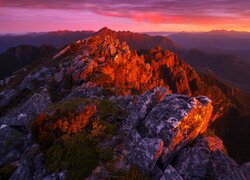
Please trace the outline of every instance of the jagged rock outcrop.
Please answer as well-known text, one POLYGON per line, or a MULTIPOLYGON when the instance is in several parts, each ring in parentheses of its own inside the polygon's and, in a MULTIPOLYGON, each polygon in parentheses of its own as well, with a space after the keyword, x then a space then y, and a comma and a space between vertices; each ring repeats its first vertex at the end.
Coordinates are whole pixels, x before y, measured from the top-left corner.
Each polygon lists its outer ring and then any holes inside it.
MULTIPOLYGON (((174 92, 189 95, 197 95, 202 84, 197 73, 188 65, 181 60, 173 53, 169 51, 164 51, 160 48, 154 48, 145 56, 139 56, 136 51, 132 51, 124 41, 122 43, 108 35, 104 37, 98 35, 76 43, 74 45, 77 50, 75 53, 76 58, 73 61, 73 66, 66 68, 66 72, 70 73, 75 81, 93 82, 97 86, 101 86, 110 89, 119 94, 129 94, 137 92, 143 92, 157 86, 162 86, 169 87, 174 92)), ((61 58, 74 49, 67 47, 59 53, 54 57, 61 58)), ((55 78, 58 79, 58 74, 55 78)))
POLYGON ((119 32, 113 31, 111 30, 106 27, 105 27, 96 32, 96 35, 103 37, 109 35, 115 39, 119 39, 119 41, 126 41, 129 45, 132 48, 136 50, 147 49, 151 49, 152 47, 159 46, 163 47, 164 49, 168 49, 175 52, 180 52, 184 50, 183 48, 182 48, 166 37, 160 36, 151 36, 147 34, 136 33, 128 31, 117 31, 119 32))

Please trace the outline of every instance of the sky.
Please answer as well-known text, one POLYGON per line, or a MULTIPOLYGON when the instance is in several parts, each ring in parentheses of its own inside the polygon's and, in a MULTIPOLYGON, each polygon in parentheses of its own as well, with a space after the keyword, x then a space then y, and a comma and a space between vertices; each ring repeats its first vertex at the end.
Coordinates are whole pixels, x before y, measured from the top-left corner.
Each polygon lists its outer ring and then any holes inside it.
POLYGON ((207 31, 218 29, 245 31, 250 31, 250 0, 0 0, 0 33, 13 33, 36 32, 42 32, 60 30, 92 30, 96 31, 104 26, 114 30, 127 30, 139 32, 158 32, 162 31, 171 32, 190 31, 194 32, 207 31))

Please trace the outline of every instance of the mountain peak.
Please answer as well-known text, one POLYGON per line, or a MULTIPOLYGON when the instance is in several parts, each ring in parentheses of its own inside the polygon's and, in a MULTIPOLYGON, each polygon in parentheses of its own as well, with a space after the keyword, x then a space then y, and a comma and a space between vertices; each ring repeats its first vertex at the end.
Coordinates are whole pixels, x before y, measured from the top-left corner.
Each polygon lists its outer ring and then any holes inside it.
POLYGON ((112 30, 107 27, 104 27, 98 31, 97 32, 96 34, 99 35, 107 35, 111 33, 112 32, 114 32, 112 30))

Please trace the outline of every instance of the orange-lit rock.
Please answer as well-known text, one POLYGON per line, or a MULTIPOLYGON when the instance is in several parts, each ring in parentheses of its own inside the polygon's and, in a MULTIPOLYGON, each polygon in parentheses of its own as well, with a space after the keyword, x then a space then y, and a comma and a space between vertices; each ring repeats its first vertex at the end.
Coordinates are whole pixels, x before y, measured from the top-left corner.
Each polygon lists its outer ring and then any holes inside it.
POLYGON ((164 140, 165 144, 165 149, 162 155, 163 162, 167 156, 171 157, 171 154, 177 153, 179 149, 189 142, 196 138, 198 134, 205 132, 207 128, 212 114, 213 108, 210 100, 205 97, 190 98, 186 96, 168 95, 150 112, 144 122, 146 127, 148 131, 147 136, 155 136, 164 140), (155 117, 156 115, 161 113, 162 115, 159 117, 155 117))
POLYGON ((114 89, 115 93, 120 94, 130 94, 131 90, 139 92, 143 92, 158 86, 168 87, 175 93, 190 95, 198 95, 199 87, 203 85, 197 74, 192 68, 181 60, 173 53, 169 51, 163 51, 160 47, 154 48, 146 53, 142 56, 139 56, 136 51, 131 51, 128 45, 124 42, 121 43, 109 36, 102 37, 97 35, 84 40, 80 45, 84 50, 89 52, 88 56, 83 56, 82 65, 75 66, 73 76, 75 80, 89 80, 100 86, 104 86, 105 88, 114 89), (79 71, 81 75, 78 75, 79 71))
POLYGON ((139 97, 139 98, 130 108, 130 113, 123 128, 128 135, 126 142, 130 148, 131 162, 136 164, 144 170, 151 171, 154 166, 150 166, 156 162, 150 158, 152 156, 148 152, 147 158, 137 152, 148 151, 156 153, 153 154, 159 154, 152 150, 148 146, 145 141, 155 142, 155 139, 161 139, 164 143, 164 148, 156 151, 161 152, 158 160, 166 166, 178 152, 190 142, 194 140, 199 134, 205 132, 209 124, 213 109, 211 100, 205 96, 189 97, 184 95, 170 94, 166 94, 166 88, 156 88, 139 97), (135 153, 139 158, 134 157, 135 153))
POLYGON ((53 113, 55 114, 49 115, 43 113, 38 116, 34 123, 33 129, 41 144, 45 144, 51 142, 53 142, 55 138, 59 138, 63 136, 64 135, 68 135, 73 134, 79 132, 81 132, 90 122, 91 117, 96 113, 96 106, 92 105, 87 105, 81 112, 77 113, 78 112, 73 112, 66 114, 61 114, 58 112, 53 113))
POLYGON ((208 146, 211 151, 215 151, 218 150, 223 151, 225 148, 222 141, 219 137, 215 136, 206 136, 208 137, 204 137, 208 144, 208 146))

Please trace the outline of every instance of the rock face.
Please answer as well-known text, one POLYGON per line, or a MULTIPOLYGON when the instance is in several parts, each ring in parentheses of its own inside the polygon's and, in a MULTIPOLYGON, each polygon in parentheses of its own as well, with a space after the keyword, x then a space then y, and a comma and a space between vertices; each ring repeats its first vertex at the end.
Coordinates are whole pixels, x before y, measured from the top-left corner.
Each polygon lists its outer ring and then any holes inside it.
POLYGON ((210 161, 210 162, 208 166, 208 170, 209 172, 210 178, 215 179, 245 179, 245 177, 239 165, 237 165, 235 161, 228 157, 223 155, 220 151, 216 151, 212 153, 211 152, 210 161))
POLYGON ((214 138, 219 138, 210 136, 206 137, 198 136, 195 140, 192 145, 185 147, 178 155, 173 165, 177 172, 185 179, 242 179, 242 180, 247 178, 243 174, 243 169, 241 169, 239 165, 237 165, 235 161, 226 155, 220 150, 211 148, 210 144, 209 139, 214 138))
POLYGON ((139 141, 134 150, 130 151, 130 158, 133 164, 135 164, 142 168, 143 171, 147 171, 149 172, 153 170, 156 163, 158 159, 162 153, 164 147, 164 143, 161 139, 151 138, 144 138, 139 141))
POLYGON ((36 93, 33 95, 25 102, 18 107, 11 111, 5 116, 1 118, 0 119, 1 124, 5 124, 9 126, 25 126, 29 125, 34 118, 41 112, 45 110, 45 109, 51 102, 50 98, 45 88, 41 93, 36 93))
POLYGON ((208 98, 204 97, 190 98, 186 96, 178 95, 167 95, 160 103, 156 105, 148 115, 144 122, 143 122, 147 132, 144 134, 147 136, 155 136, 163 139, 165 145, 168 149, 166 153, 170 153, 174 149, 181 143, 184 144, 193 139, 200 133, 202 133, 206 131, 212 112, 213 108, 212 107, 211 102, 208 98))
POLYGON ((145 171, 149 171, 153 170, 155 164, 161 155, 161 160, 166 166, 171 157, 172 157, 189 142, 193 140, 199 133, 203 133, 207 128, 212 112, 212 107, 211 102, 208 98, 204 97, 191 98, 187 96, 171 94, 162 96, 158 101, 155 97, 158 93, 158 91, 163 92, 165 90, 156 88, 151 91, 151 93, 146 93, 140 97, 138 103, 134 104, 132 109, 137 109, 141 112, 146 109, 146 116, 143 117, 139 112, 136 120, 134 115, 130 115, 125 125, 125 129, 128 131, 134 129, 130 135, 131 138, 128 145, 134 144, 136 147, 132 146, 135 150, 135 151, 131 149, 131 160, 145 171), (153 105, 148 102, 154 102, 154 106, 150 109, 148 106, 153 105), (138 122, 135 124, 130 124, 132 116, 134 122, 138 122), (146 104, 142 104, 140 100, 145 100, 146 104), (147 155, 144 156, 143 153, 149 151, 147 155), (153 150, 149 148, 153 146, 153 150))

